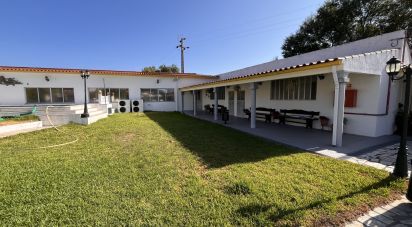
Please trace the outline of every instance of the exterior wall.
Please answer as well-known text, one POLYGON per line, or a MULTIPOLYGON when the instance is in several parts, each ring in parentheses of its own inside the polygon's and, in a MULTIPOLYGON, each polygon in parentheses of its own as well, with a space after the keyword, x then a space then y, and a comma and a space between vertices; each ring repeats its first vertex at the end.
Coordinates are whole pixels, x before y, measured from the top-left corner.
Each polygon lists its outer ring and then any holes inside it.
MULTIPOLYGON (((396 91, 390 98, 388 115, 386 115, 387 92, 389 80, 387 76, 370 75, 350 73, 349 76, 352 89, 358 89, 357 107, 353 108, 345 108, 345 116, 347 123, 344 127, 344 133, 375 137, 383 135, 389 135, 393 133, 394 119, 396 112, 398 96, 396 91)), ((323 80, 317 79, 317 89, 316 100, 270 100, 270 93, 271 81, 266 81, 257 87, 257 107, 275 108, 278 112, 281 109, 301 109, 309 111, 319 111, 321 116, 327 116, 330 120, 330 124, 332 124, 333 118, 334 92, 334 83, 332 74, 326 74, 323 80)), ((245 90, 245 108, 250 108, 251 102, 249 84, 240 84, 240 90, 245 90)), ((233 85, 228 88, 226 86, 226 93, 225 100, 219 100, 219 104, 228 107, 228 92, 235 89, 233 85)), ((208 104, 214 104, 206 94, 206 92, 202 92, 203 105, 208 104)), ((320 121, 314 121, 314 128, 321 129, 320 121)), ((398 85, 392 84, 390 89, 397 91, 398 85)), ((329 127, 325 130, 331 130, 329 127)))
MULTIPOLYGON (((178 78, 180 79, 165 77, 122 76, 100 75, 97 76, 91 75, 87 82, 87 87, 94 88, 99 87, 104 88, 104 81, 107 88, 129 88, 129 99, 140 99, 140 88, 175 88, 175 102, 144 102, 144 110, 161 111, 177 111, 180 107, 180 94, 177 88, 210 81, 210 79, 204 78, 178 78), (159 78, 159 83, 156 82, 159 78)), ((14 78, 24 84, 11 86, 0 85, 0 105, 26 105, 25 87, 68 88, 74 88, 75 104, 82 104, 84 101, 84 85, 80 75, 72 74, 63 74, 59 73, 53 74, 49 73, 9 72, 0 73, 0 75, 4 76, 7 78, 14 78), (48 83, 45 79, 45 76, 48 76, 50 80, 48 83)))

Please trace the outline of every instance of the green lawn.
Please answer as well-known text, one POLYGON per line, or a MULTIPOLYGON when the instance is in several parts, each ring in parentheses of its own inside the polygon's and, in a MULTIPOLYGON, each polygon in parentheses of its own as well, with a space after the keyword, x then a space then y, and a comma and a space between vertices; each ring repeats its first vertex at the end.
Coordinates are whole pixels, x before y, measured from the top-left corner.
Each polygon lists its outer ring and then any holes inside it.
POLYGON ((70 135, 61 134, 51 129, 0 139, 0 225, 188 225, 192 226, 227 225, 305 225, 338 224, 367 208, 392 199, 405 189, 405 181, 392 179, 387 172, 288 148, 218 125, 191 118, 177 113, 149 113, 144 114, 123 114, 112 116, 89 126, 69 125, 61 128, 70 135), (46 150, 32 148, 72 141, 77 137, 80 141, 70 145, 46 150))

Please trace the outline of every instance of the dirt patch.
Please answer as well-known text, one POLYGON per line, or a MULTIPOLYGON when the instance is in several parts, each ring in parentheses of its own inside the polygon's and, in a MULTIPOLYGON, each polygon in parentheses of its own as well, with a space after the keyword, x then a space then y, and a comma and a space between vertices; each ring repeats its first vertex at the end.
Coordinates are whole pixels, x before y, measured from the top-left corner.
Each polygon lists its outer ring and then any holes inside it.
POLYGON ((136 136, 136 134, 132 133, 125 133, 121 134, 115 138, 116 141, 122 143, 129 143, 133 141, 136 136))

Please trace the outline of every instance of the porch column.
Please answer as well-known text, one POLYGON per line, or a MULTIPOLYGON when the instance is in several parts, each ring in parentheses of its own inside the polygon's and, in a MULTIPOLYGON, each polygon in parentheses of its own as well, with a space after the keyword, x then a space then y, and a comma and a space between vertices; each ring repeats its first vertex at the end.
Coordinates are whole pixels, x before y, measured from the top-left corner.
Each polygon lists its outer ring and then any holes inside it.
POLYGON ((344 114, 345 95, 346 85, 349 81, 349 73, 344 71, 336 71, 336 68, 334 68, 333 73, 334 82, 335 86, 335 98, 334 105, 333 126, 332 141, 332 145, 335 146, 341 147, 342 145, 343 130, 344 114))
POLYGON ((214 96, 214 120, 217 121, 218 119, 218 101, 217 88, 215 88, 217 87, 213 88, 214 96))
POLYGON ((197 104, 196 101, 197 103, 196 96, 196 92, 197 91, 193 90, 193 115, 196 116, 197 115, 196 104, 197 104))
POLYGON ((234 93, 234 101, 233 99, 234 104, 234 108, 233 112, 234 116, 238 117, 236 116, 238 116, 237 109, 238 111, 237 102, 237 96, 238 92, 235 88, 234 93))
POLYGON ((250 99, 251 97, 251 108, 250 113, 251 111, 250 123, 250 127, 253 128, 251 129, 256 128, 256 94, 257 84, 255 83, 251 83, 250 86, 251 94, 250 99))
POLYGON ((184 93, 182 90, 181 95, 181 113, 184 113, 184 93))

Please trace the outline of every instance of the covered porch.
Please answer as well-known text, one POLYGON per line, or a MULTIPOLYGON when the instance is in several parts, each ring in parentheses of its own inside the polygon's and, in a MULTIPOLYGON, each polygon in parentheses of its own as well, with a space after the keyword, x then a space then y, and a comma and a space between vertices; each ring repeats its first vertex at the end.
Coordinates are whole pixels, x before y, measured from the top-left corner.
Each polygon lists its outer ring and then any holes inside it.
MULTIPOLYGON (((391 94, 390 90, 399 88, 397 84, 391 84, 388 77, 384 73, 385 61, 396 52, 388 51, 358 56, 332 59, 293 66, 268 70, 259 65, 253 74, 246 69, 229 73, 218 80, 212 82, 181 88, 181 111, 206 120, 220 121, 219 109, 214 107, 220 106, 228 110, 231 119, 230 126, 252 134, 258 134, 263 137, 275 138, 277 142, 293 145, 306 150, 335 148, 333 150, 357 152, 372 146, 382 145, 379 141, 387 143, 394 139, 393 135, 394 120, 397 109, 398 92, 391 94), (267 108, 279 115, 285 113, 282 120, 286 117, 285 111, 303 110, 303 112, 312 112, 319 113, 313 117, 313 129, 307 129, 301 123, 299 128, 294 122, 283 125, 260 122, 258 111, 259 107, 267 108), (363 67, 366 61, 380 67, 363 67), (327 118, 327 123, 321 123, 320 117, 327 118), (208 108, 210 115, 203 114, 208 108), (247 121, 245 113, 249 115, 247 121), (350 92, 351 98, 347 99, 350 92)), ((280 119, 274 117, 272 122, 279 123, 280 119)), ((302 118, 304 122, 309 118, 302 118)))
POLYGON ((288 146, 304 150, 316 152, 318 151, 329 150, 335 151, 347 155, 353 155, 362 153, 383 145, 391 144, 399 140, 399 136, 392 135, 376 137, 370 137, 347 134, 343 134, 343 139, 345 142, 345 146, 337 147, 331 145, 330 139, 332 135, 331 131, 315 129, 308 129, 297 126, 289 125, 284 125, 276 123, 269 124, 261 121, 256 121, 256 128, 252 130, 250 128, 250 124, 247 118, 245 118, 230 116, 229 121, 225 124, 221 119, 215 120, 213 115, 203 111, 198 111, 195 117, 192 111, 185 111, 184 113, 190 116, 200 119, 220 124, 249 134, 267 139, 288 146))

